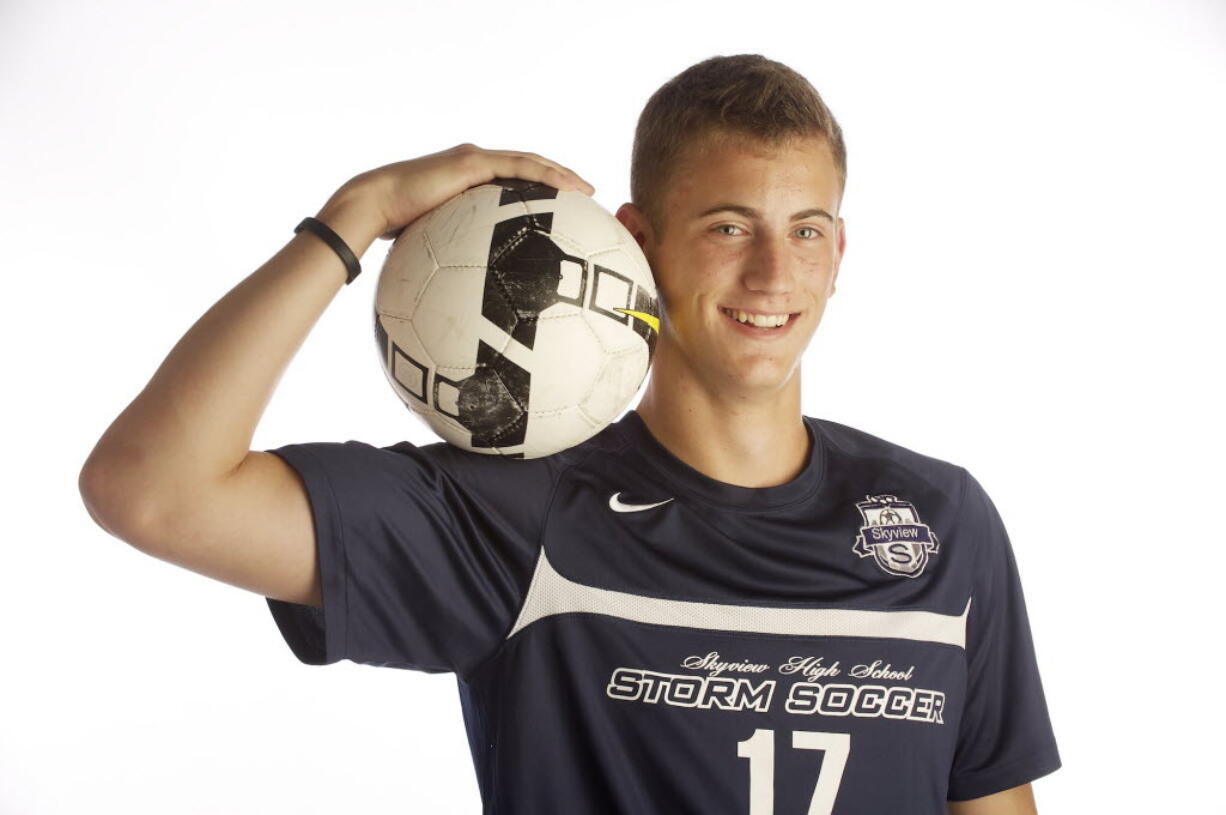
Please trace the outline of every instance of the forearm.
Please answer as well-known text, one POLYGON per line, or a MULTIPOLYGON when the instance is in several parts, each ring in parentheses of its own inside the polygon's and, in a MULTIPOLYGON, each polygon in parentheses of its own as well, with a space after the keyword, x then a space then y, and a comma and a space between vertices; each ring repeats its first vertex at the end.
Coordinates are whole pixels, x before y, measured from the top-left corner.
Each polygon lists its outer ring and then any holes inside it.
MULTIPOLYGON (((82 484, 90 483, 95 500, 110 508, 133 507, 139 511, 234 471, 246 456, 257 425, 286 366, 346 280, 346 268, 334 249, 305 229, 293 236, 281 250, 211 307, 176 344, 144 389, 108 428, 95 447, 82 474, 82 484)), ((315 215, 334 230, 359 258, 384 229, 383 218, 361 187, 345 185, 315 215)))
POLYGON ((1037 815, 1036 804, 1031 783, 1027 783, 988 796, 970 800, 947 803, 948 815, 1037 815))

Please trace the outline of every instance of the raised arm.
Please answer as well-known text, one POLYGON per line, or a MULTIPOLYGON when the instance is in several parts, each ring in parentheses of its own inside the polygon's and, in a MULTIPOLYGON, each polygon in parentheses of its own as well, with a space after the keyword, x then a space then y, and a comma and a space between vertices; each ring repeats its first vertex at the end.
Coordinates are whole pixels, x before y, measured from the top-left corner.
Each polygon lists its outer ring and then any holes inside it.
MULTIPOLYGON (((211 307, 174 347, 144 389, 103 434, 82 469, 78 484, 87 508, 99 526, 142 551, 224 581, 275 597, 319 605, 319 588, 314 562, 312 523, 306 497, 294 471, 271 454, 248 452, 256 426, 287 364, 346 279, 346 268, 335 252, 318 237, 305 230, 296 234, 280 251, 211 307)), ((317 214, 360 256, 385 227, 366 187, 351 182, 339 189, 317 214)))
MULTIPOLYGON (((319 237, 305 230, 294 235, 281 250, 211 307, 174 347, 144 389, 107 429, 89 456, 79 476, 79 488, 90 515, 104 529, 145 553, 273 599, 319 606, 321 599, 314 533, 307 494, 296 472, 275 454, 249 450, 254 431, 288 363, 346 280, 346 268, 336 253, 319 237)), ((467 188, 497 177, 517 177, 590 193, 592 187, 567 168, 531 153, 485 150, 467 143, 435 154, 378 168, 347 181, 316 214, 360 257, 377 237, 392 238, 413 220, 467 188)))

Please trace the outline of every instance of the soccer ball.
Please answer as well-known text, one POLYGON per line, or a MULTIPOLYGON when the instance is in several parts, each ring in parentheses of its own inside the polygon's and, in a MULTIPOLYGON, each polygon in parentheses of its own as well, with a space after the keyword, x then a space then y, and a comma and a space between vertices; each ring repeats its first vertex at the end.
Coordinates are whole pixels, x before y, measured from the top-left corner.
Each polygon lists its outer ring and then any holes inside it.
POLYGON ((621 223, 587 195, 521 179, 498 179, 469 189, 412 222, 390 246, 378 280, 374 306, 375 337, 383 369, 397 396, 444 440, 469 451, 528 459, 550 455, 585 441, 618 418, 638 390, 650 366, 660 323, 653 274, 638 244, 621 223))

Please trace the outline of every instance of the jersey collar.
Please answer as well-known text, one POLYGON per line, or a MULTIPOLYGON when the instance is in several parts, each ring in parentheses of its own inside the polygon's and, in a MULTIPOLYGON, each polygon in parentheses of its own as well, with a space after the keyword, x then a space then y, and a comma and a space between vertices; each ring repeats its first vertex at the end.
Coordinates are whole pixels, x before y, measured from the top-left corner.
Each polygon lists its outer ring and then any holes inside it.
POLYGON ((821 440, 821 434, 810 417, 802 417, 810 440, 809 455, 804 468, 795 478, 785 484, 756 488, 730 484, 712 478, 695 469, 677 457, 653 436, 640 415, 632 409, 613 425, 619 433, 642 458, 662 477, 664 485, 722 509, 757 510, 776 508, 810 497, 820 486, 826 456, 821 440))

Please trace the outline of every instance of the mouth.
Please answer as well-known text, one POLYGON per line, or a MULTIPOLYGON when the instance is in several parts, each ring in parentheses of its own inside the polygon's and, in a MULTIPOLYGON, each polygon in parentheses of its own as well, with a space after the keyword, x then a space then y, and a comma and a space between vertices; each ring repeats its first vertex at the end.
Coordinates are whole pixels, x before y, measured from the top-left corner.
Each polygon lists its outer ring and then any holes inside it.
POLYGON ((751 336, 767 337, 780 336, 788 332, 798 316, 799 312, 791 313, 769 314, 757 312, 748 312, 727 308, 720 305, 719 310, 734 327, 751 336))

